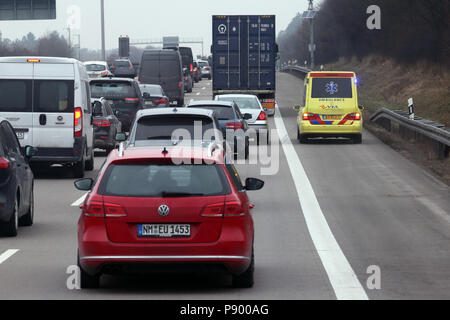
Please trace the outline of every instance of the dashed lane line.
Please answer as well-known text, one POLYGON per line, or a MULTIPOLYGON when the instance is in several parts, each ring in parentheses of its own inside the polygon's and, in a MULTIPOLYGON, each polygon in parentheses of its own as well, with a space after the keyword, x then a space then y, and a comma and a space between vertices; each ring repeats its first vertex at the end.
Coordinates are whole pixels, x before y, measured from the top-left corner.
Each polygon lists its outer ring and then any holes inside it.
POLYGON ((0 265, 19 251, 19 249, 10 249, 4 252, 4 253, 0 255, 0 265))

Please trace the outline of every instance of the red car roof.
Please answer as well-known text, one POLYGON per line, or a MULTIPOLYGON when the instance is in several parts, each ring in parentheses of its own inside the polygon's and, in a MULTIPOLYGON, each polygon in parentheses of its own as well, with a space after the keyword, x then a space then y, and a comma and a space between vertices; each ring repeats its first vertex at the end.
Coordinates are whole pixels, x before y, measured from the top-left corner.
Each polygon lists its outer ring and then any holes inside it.
POLYGON ((180 160, 190 159, 191 163, 195 163, 195 160, 202 160, 203 162, 220 164, 224 162, 224 153, 217 147, 213 148, 211 153, 209 148, 191 147, 175 146, 173 147, 156 147, 134 148, 124 149, 122 156, 120 150, 114 150, 110 155, 108 162, 113 163, 146 160, 173 160, 174 163, 181 163, 180 160))

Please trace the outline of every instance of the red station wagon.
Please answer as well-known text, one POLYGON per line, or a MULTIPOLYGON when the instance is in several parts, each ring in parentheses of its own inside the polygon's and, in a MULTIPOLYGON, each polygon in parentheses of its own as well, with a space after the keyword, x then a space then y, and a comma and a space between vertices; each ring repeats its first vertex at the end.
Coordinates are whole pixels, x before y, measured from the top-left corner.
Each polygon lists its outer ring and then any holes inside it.
POLYGON ((79 180, 74 184, 78 189, 90 191, 83 205, 78 230, 78 263, 81 270, 81 288, 98 288, 101 274, 121 274, 167 271, 184 272, 213 271, 225 272, 232 275, 234 287, 253 287, 254 255, 253 251, 254 231, 251 209, 255 206, 249 202, 246 191, 263 189, 264 182, 258 179, 248 178, 244 187, 234 166, 223 163, 223 152, 200 149, 179 151, 180 147, 168 148, 138 148, 113 151, 101 169, 96 180, 88 179, 79 180))

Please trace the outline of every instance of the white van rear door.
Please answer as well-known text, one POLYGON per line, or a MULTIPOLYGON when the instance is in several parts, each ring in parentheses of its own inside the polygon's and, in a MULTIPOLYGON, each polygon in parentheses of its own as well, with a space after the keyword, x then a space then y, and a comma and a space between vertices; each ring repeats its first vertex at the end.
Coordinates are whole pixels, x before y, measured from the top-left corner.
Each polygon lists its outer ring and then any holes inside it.
POLYGON ((0 117, 6 118, 11 124, 15 130, 22 147, 29 145, 33 145, 33 134, 32 125, 33 121, 32 108, 32 94, 33 64, 29 63, 11 63, 0 63, 0 117))
POLYGON ((33 128, 34 146, 38 148, 73 148, 74 144, 74 111, 75 97, 74 93, 75 89, 75 73, 73 64, 55 64, 36 63, 34 71, 34 98, 33 121, 33 128))

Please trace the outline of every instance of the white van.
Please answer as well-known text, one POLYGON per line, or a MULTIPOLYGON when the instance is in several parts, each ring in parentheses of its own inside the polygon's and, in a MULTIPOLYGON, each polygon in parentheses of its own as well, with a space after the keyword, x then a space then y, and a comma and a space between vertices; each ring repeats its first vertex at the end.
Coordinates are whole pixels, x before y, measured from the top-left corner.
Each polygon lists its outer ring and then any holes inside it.
POLYGON ((94 170, 93 131, 89 81, 85 66, 76 59, 47 57, 1 57, 0 62, 0 117, 4 117, 13 125, 22 147, 31 146, 37 148, 37 154, 32 158, 32 162, 48 164, 61 164, 73 166, 75 177, 83 177, 85 170, 94 170))

